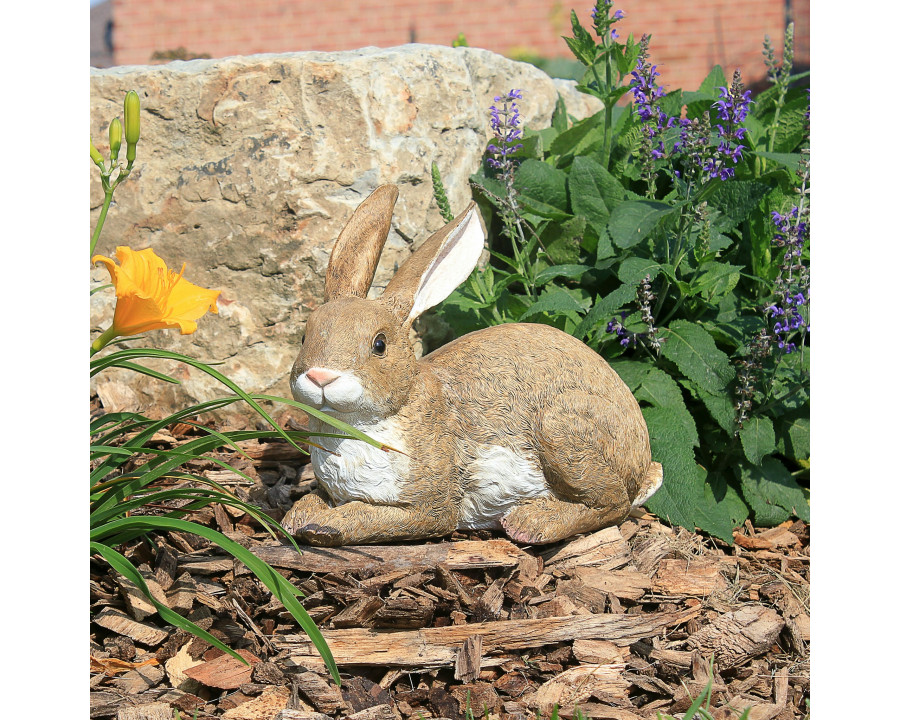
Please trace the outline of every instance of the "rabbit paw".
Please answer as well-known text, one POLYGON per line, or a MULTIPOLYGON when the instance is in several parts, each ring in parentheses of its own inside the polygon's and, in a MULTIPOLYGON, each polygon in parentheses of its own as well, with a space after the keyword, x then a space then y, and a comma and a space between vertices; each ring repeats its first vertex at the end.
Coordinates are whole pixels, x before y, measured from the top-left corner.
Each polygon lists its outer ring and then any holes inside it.
POLYGON ((344 544, 343 534, 336 528, 326 525, 311 522, 303 526, 295 533, 297 537, 310 545, 330 547, 338 546, 344 544))
POLYGON ((537 527, 529 527, 530 523, 525 523, 517 522, 517 519, 507 516, 500 519, 502 526, 508 537, 516 542, 524 544, 541 544, 545 543, 542 532, 537 527))
POLYGON ((315 493, 308 493, 295 503, 282 520, 282 525, 292 536, 299 536, 303 528, 320 520, 330 509, 324 499, 315 493))

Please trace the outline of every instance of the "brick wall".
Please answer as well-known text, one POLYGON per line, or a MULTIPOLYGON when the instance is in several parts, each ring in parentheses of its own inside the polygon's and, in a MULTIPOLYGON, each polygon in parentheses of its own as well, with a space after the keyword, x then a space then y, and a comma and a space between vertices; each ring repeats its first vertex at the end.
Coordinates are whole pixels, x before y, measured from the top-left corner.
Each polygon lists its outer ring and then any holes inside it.
MULTIPOLYGON (((189 53, 222 57, 227 55, 314 50, 345 50, 371 45, 386 47, 412 42, 449 44, 458 33, 464 33, 469 44, 509 55, 525 51, 548 57, 571 57, 561 35, 570 33, 569 10, 575 8, 584 24, 589 24, 590 0, 394 0, 388 2, 369 0, 120 0, 113 0, 115 64, 149 64, 154 51, 170 51, 182 47, 189 53)), ((764 35, 769 34, 779 50, 785 19, 785 0, 746 0, 740 4, 731 0, 621 0, 616 6, 628 14, 618 26, 621 35, 652 33, 651 52, 665 86, 695 89, 713 64, 722 64, 728 75, 739 65, 747 83, 763 78, 765 71, 760 52, 764 35)), ((809 0, 789 0, 798 25, 797 64, 809 65, 809 0)))

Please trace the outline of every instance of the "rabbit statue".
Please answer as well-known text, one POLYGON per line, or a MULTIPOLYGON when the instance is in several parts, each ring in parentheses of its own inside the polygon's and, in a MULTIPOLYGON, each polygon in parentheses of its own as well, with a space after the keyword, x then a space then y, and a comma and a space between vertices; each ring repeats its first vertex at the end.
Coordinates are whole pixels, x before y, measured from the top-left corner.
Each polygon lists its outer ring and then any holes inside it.
MULTIPOLYGON (((325 303, 310 313, 301 349, 289 377, 293 398, 343 421, 399 452, 382 450, 357 439, 313 438, 323 449, 311 447, 311 460, 319 488, 298 500, 282 521, 286 529, 305 543, 330 546, 437 537, 458 529, 501 528, 512 540, 528 544, 549 543, 618 523, 660 487, 663 467, 651 459, 648 432, 637 402, 623 381, 596 352, 566 333, 543 324, 501 324, 464 335, 417 361, 409 337, 412 322, 444 299, 473 271, 484 247, 484 230, 474 202, 460 215, 428 239, 399 268, 379 299, 365 299, 390 227, 398 187, 380 186, 357 208, 333 247, 325 279, 325 303)), ((311 416, 309 423, 312 433, 335 432, 311 416)))

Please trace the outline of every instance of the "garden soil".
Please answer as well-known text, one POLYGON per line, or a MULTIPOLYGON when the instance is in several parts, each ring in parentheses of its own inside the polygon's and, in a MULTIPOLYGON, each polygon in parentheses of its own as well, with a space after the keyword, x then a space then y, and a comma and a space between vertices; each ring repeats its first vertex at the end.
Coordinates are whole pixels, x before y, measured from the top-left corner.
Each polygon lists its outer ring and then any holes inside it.
MULTIPOLYGON (((798 521, 759 531, 748 523, 734 534, 733 544, 666 525, 650 514, 637 512, 619 526, 549 546, 520 546, 493 532, 460 533, 435 541, 328 549, 303 547, 301 555, 283 541, 272 539, 249 515, 214 505, 189 517, 222 532, 270 563, 304 593, 303 605, 325 635, 340 671, 340 688, 331 679, 319 655, 288 612, 243 565, 197 536, 169 531, 127 546, 123 551, 142 572, 156 598, 241 653, 246 665, 195 637, 165 624, 147 600, 96 556, 91 560, 90 717, 129 720, 218 717, 235 720, 400 720, 424 718, 505 718, 572 717, 577 709, 586 717, 626 720, 684 713, 700 694, 716 720, 738 719, 748 708, 751 720, 791 720, 807 716, 809 695, 809 525, 798 521)), ((304 456, 283 442, 244 444, 245 457, 229 452, 219 456, 252 480, 208 460, 193 462, 190 471, 209 477, 278 518, 316 483, 304 456)), ((154 443, 170 450, 197 430, 183 423, 155 436, 154 443)))

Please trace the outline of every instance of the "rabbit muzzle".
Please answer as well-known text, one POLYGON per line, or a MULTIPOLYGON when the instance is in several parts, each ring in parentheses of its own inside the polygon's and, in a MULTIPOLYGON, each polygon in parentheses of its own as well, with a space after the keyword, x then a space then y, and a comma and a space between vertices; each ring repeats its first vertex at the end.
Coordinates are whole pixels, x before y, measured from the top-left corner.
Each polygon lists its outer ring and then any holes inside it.
POLYGON ((360 410, 365 404, 364 390, 358 378, 352 372, 340 372, 328 368, 314 367, 296 377, 290 385, 294 399, 326 412, 351 413, 360 410))

